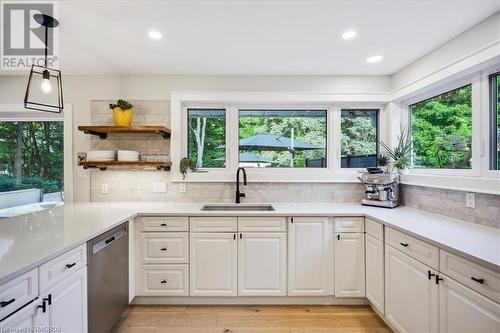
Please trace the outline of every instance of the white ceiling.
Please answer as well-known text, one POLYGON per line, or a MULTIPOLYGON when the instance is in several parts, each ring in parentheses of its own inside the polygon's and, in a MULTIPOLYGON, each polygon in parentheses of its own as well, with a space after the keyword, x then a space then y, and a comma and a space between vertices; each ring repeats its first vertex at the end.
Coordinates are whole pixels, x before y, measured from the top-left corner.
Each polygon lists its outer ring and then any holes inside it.
POLYGON ((302 75, 363 74, 392 74, 427 53, 471 27, 500 9, 500 1, 463 0, 437 1, 422 0, 416 1, 224 1, 121 1, 102 0, 60 2, 61 66, 65 74, 198 74, 302 75), (343 41, 340 34, 348 29, 356 29, 357 37, 351 41, 343 41), (153 41, 146 35, 149 29, 159 30, 163 35, 163 40, 153 41), (378 64, 367 64, 364 59, 375 54, 381 54, 385 59, 378 64))

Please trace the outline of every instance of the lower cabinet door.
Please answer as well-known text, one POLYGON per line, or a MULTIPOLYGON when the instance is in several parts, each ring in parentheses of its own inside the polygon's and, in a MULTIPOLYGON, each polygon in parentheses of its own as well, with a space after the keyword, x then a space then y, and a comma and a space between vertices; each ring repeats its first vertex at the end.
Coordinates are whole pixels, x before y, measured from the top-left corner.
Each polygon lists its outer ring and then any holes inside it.
POLYGON ((438 318, 438 286, 435 281, 435 276, 429 277, 429 273, 434 274, 438 273, 427 266, 395 249, 385 244, 385 316, 389 323, 393 325, 398 332, 403 333, 415 333, 438 332, 439 321, 438 318))
POLYGON ((35 327, 40 327, 39 316, 42 313, 42 309, 37 307, 42 305, 42 300, 39 298, 33 302, 27 305, 20 310, 16 312, 0 322, 0 332, 36 332, 35 327))
POLYGON ((189 296, 188 279, 188 265, 172 265, 142 265, 139 269, 139 283, 140 287, 139 294, 142 296, 189 296))
POLYGON ((237 244, 236 233, 190 233, 190 296, 237 296, 237 244))
POLYGON ((365 297, 365 268, 364 233, 336 233, 335 238, 335 297, 365 297))
POLYGON ((40 297, 45 300, 50 298, 50 302, 47 302, 47 308, 46 313, 39 316, 42 320, 36 322, 38 326, 49 326, 55 328, 60 332, 69 332, 76 333, 87 332, 87 269, 84 267, 72 275, 60 282, 40 297))
POLYGON ((446 276, 439 275, 444 279, 439 282, 439 329, 440 333, 470 332, 481 333, 500 332, 500 304, 497 303, 481 295, 469 288, 457 282, 446 276))
POLYGON ((287 294, 286 285, 286 233, 239 233, 238 248, 238 296, 284 296, 287 294))
POLYGON ((384 246, 383 242, 370 235, 366 234, 365 239, 366 277, 366 297, 371 303, 380 313, 384 314, 384 246))

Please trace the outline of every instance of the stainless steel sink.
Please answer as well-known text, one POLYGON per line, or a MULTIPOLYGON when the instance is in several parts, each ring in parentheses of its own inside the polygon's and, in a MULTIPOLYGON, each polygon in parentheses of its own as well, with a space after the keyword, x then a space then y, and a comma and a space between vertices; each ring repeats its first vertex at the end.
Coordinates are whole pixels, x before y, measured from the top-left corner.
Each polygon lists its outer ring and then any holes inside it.
POLYGON ((205 204, 201 209, 201 211, 275 211, 274 207, 270 204, 205 204))

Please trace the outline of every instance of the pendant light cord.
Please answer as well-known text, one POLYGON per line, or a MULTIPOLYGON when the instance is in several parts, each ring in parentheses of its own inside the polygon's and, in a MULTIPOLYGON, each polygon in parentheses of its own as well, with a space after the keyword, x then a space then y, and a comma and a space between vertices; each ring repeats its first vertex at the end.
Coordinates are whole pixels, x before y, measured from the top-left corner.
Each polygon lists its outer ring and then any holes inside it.
POLYGON ((48 25, 45 25, 45 68, 49 67, 48 66, 48 25))

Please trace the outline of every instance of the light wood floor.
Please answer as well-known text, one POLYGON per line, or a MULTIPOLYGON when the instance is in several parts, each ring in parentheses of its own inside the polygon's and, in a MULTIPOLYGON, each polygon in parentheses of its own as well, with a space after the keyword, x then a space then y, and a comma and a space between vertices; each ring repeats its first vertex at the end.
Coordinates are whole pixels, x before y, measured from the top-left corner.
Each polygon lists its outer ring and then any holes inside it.
POLYGON ((207 306, 203 305, 183 306, 154 306, 142 305, 140 306, 131 306, 118 326, 116 332, 121 333, 380 333, 392 332, 369 306, 227 306, 207 306))

